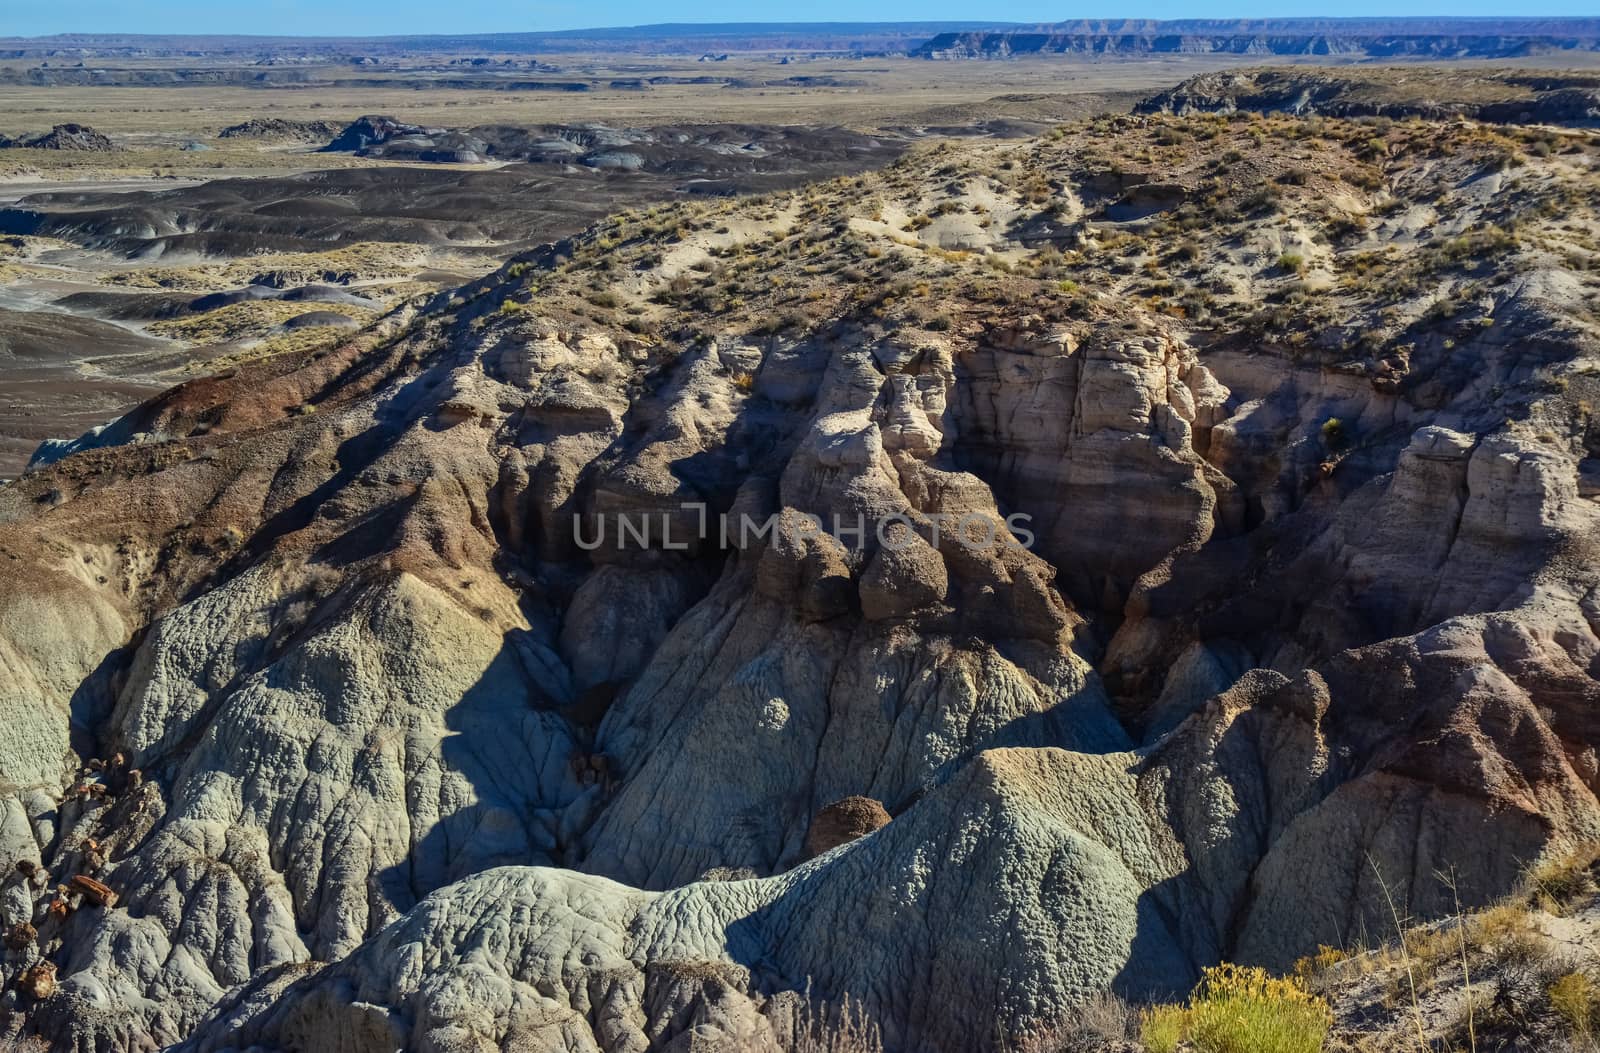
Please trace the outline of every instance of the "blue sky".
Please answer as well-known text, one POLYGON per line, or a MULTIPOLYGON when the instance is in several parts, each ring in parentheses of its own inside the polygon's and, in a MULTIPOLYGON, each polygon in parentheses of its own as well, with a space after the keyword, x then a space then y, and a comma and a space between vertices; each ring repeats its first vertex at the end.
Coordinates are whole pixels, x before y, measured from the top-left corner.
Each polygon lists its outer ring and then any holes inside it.
POLYGON ((554 2, 491 0, 161 0, 0 0, 0 36, 23 36, 65 32, 222 33, 364 35, 451 32, 527 31, 679 21, 884 21, 982 18, 1026 22, 1055 21, 1076 17, 1254 17, 1300 15, 1600 15, 1600 0, 1532 0, 1515 4, 1502 0, 1409 0, 1403 6, 1381 0, 1342 0, 1314 6, 1267 0, 1123 0, 1092 5, 1043 3, 1032 0, 808 0, 806 4, 762 5, 746 0, 561 0, 554 2))

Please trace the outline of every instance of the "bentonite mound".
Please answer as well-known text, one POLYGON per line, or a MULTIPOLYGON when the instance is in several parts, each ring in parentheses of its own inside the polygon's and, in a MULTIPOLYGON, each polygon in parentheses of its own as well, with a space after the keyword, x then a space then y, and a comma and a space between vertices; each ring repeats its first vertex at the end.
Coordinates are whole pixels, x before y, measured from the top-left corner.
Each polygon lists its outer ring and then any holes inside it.
POLYGON ((392 117, 376 115, 368 115, 357 119, 337 134, 323 149, 327 152, 353 152, 362 151, 397 137, 427 135, 428 130, 419 126, 403 123, 392 117))
POLYGON ((474 163, 492 159, 564 166, 576 165, 600 171, 656 172, 711 181, 745 173, 784 173, 801 166, 813 169, 847 169, 875 158, 885 160, 901 147, 854 131, 832 127, 682 124, 639 128, 615 128, 599 124, 515 126, 487 125, 467 129, 425 128, 384 116, 364 116, 351 124, 323 149, 327 152, 355 152, 367 157, 409 161, 474 163))
POLYGON ((1573 232, 1593 220, 1592 143, 1502 169, 1499 132, 1318 123, 1316 152, 1260 146, 1255 122, 1122 119, 1019 145, 937 145, 877 174, 742 202, 694 203, 616 218, 457 291, 405 306, 335 349, 280 356, 177 387, 0 492, 0 923, 35 927, 4 954, 11 1031, 66 1049, 304 1050, 787 1050, 810 1005, 852 1000, 895 1051, 994 1050, 1108 989, 1131 998, 1168 997, 1223 958, 1288 969, 1301 954, 1501 896, 1529 863, 1599 836, 1600 588, 1594 287, 1573 232), (833 802, 876 800, 894 820, 811 859, 807 841, 833 802), (1108 160, 1145 150, 1168 188, 1132 226, 1108 218, 1148 178, 1108 160), (1378 262, 1384 282, 1329 279, 1378 262))
MULTIPOLYGON (((46 236, 145 258, 192 253, 233 257, 270 251, 321 252, 340 242, 382 241, 455 246, 466 252, 510 253, 574 233, 610 212, 683 195, 723 195, 775 189, 883 165, 902 153, 907 143, 846 130, 713 125, 643 129, 625 133, 567 126, 475 129, 472 135, 442 132, 390 138, 366 149, 367 155, 417 161, 505 160, 539 165, 537 171, 515 165, 495 169, 395 167, 379 174, 369 170, 312 171, 285 176, 225 179, 167 190, 126 192, 62 191, 31 195, 0 209, 0 233, 46 236)), ((386 124, 352 124, 351 151, 386 124)))
POLYGON ((85 125, 71 123, 54 126, 51 131, 34 137, 8 141, 6 145, 32 149, 90 152, 105 152, 117 150, 117 146, 110 138, 85 125))
POLYGON ((288 140, 310 142, 324 142, 339 133, 339 127, 331 122, 291 120, 280 118, 252 118, 243 122, 223 128, 218 134, 219 139, 233 139, 288 140))

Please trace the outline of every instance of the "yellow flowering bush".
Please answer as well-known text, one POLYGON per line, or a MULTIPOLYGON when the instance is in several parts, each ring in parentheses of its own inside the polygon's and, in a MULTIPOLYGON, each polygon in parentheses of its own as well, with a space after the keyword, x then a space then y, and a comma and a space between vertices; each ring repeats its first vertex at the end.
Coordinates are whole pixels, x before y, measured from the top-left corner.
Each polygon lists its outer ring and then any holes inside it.
POLYGON ((1172 1053, 1183 1041, 1199 1053, 1319 1053, 1333 1020, 1326 1001, 1308 992, 1299 980, 1274 978, 1260 968, 1224 964, 1206 970, 1186 1006, 1158 1006, 1144 1012, 1142 1038, 1151 1053, 1172 1053))
POLYGON ((1158 1005, 1145 1010, 1141 1016, 1141 1040, 1150 1053, 1173 1053, 1183 1039, 1187 1023, 1188 1009, 1181 1005, 1158 1005))
POLYGON ((1305 984, 1347 959, 1348 955, 1344 950, 1324 944, 1320 945, 1316 954, 1302 957, 1295 962, 1294 973, 1297 980, 1305 984))

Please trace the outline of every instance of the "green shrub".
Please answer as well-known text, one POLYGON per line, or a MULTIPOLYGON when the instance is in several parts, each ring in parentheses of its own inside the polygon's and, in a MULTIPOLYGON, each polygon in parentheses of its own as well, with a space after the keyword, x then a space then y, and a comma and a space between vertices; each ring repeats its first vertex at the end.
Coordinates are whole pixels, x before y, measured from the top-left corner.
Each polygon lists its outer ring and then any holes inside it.
POLYGON ((1339 417, 1331 417, 1323 422, 1320 429, 1323 440, 1329 449, 1337 449, 1343 446, 1346 440, 1345 426, 1339 417))

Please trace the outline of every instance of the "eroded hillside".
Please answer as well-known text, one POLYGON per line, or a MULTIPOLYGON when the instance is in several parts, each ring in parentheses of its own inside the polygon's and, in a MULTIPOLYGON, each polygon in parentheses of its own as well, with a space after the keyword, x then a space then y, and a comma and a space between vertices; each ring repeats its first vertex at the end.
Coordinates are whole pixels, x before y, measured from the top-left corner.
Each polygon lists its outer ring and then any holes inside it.
POLYGON ((863 1007, 893 1050, 992 1049, 1109 987, 1130 998, 1170 996, 1223 957, 1285 968, 1303 953, 1386 927, 1391 895, 1419 918, 1491 901, 1533 861, 1600 837, 1596 529, 1595 139, 1585 133, 1239 116, 1108 118, 1028 142, 921 146, 884 171, 759 198, 626 213, 457 291, 410 303, 334 349, 279 355, 160 395, 58 463, 0 490, 0 755, 7 982, 26 971, 9 1024, 65 1048, 303 1049, 330 1040, 349 1050, 786 1048, 809 997, 863 1007), (697 507, 796 527, 759 537, 697 537, 697 507), (644 543, 584 545, 624 518, 673 525, 644 543), (901 521, 884 538, 804 529, 805 518, 901 521))

